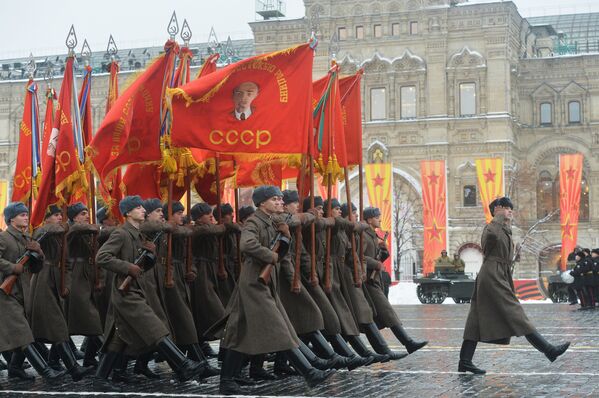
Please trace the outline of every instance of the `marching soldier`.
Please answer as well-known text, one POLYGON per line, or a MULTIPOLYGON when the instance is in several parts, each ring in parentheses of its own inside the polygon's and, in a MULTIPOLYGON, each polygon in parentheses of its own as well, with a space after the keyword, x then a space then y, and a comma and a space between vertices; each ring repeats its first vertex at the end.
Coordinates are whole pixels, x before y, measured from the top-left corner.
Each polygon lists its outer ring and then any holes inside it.
POLYGON ((102 345, 101 337, 103 332, 100 316, 95 302, 94 293, 96 289, 96 279, 100 278, 99 290, 103 288, 104 278, 103 272, 98 272, 97 267, 92 267, 94 252, 92 245, 92 236, 99 234, 99 226, 88 223, 90 219, 88 209, 83 203, 79 202, 68 207, 67 212, 70 224, 69 230, 67 234, 68 254, 68 264, 71 275, 70 293, 65 302, 65 310, 70 335, 80 335, 87 336, 88 345, 85 351, 84 366, 97 366, 95 355, 102 345))
MULTIPOLYGON (((108 270, 104 270, 104 283, 102 284, 103 288, 98 291, 95 291, 95 301, 100 317, 103 331, 105 326, 106 316, 109 304, 111 292, 110 288, 112 279, 115 275, 108 270)), ((106 207, 102 207, 97 211, 96 219, 100 227, 100 231, 98 235, 98 247, 101 247, 105 243, 112 232, 116 229, 117 223, 112 217, 109 217, 106 207)))
MULTIPOLYGON (((235 227, 227 229, 222 238, 223 246, 224 264, 227 275, 225 279, 217 279, 216 283, 220 299, 225 307, 227 305, 235 285, 235 271, 238 267, 236 266, 238 261, 237 244, 237 238, 240 233, 240 229, 235 227)), ((221 217, 221 224, 233 226, 233 216, 234 208, 228 203, 220 205, 221 217)), ((217 209, 212 210, 214 218, 219 222, 217 209)))
POLYGON ((97 264, 115 273, 111 287, 111 313, 107 320, 106 333, 106 342, 103 348, 105 352, 100 361, 94 380, 94 386, 102 390, 115 391, 120 390, 107 380, 115 360, 123 352, 134 355, 142 354, 156 348, 167 361, 180 381, 185 381, 200 374, 203 370, 202 364, 187 359, 170 338, 168 329, 152 309, 147 301, 143 282, 136 280, 145 272, 151 272, 152 258, 151 254, 155 253, 155 245, 144 240, 139 229, 146 216, 143 202, 139 196, 126 196, 119 204, 120 211, 126 219, 125 223, 111 234, 108 240, 100 249, 97 255, 97 264), (130 280, 128 289, 123 285, 130 280), (140 253, 145 255, 139 259, 140 253))
MULTIPOLYGON (((46 213, 44 226, 36 230, 34 238, 39 239, 41 247, 44 253, 44 262, 42 270, 31 277, 31 309, 29 317, 31 327, 34 337, 38 342, 51 344, 49 363, 54 360, 58 366, 58 358, 62 359, 73 381, 80 381, 84 376, 93 372, 93 367, 86 364, 82 367, 78 364, 69 343, 69 331, 62 306, 63 302, 61 288, 62 284, 61 280, 60 263, 62 255, 62 240, 66 230, 62 225, 62 211, 57 205, 51 205, 46 213)), ((65 272, 64 279, 64 286, 68 291, 70 272, 65 272)))
POLYGON ((276 223, 272 217, 283 212, 282 192, 275 186, 261 186, 254 190, 252 198, 257 208, 255 215, 248 219, 242 231, 241 245, 244 261, 238 283, 227 309, 226 317, 214 326, 214 330, 224 329, 222 347, 227 349, 221 370, 220 393, 226 395, 242 393, 235 377, 245 355, 256 355, 274 352, 284 352, 292 364, 311 386, 318 385, 331 375, 333 371, 323 371, 313 368, 299 349, 300 342, 289 320, 277 293, 279 254, 271 249, 274 241, 282 236, 290 237, 287 223, 276 223), (273 265, 270 275, 263 275, 265 283, 259 282, 259 277, 267 265, 273 265))
POLYGON ((0 276, 4 286, 8 279, 16 277, 16 281, 9 292, 0 293, 0 352, 13 351, 8 368, 8 377, 17 377, 23 379, 31 379, 22 368, 25 357, 40 375, 50 382, 56 382, 63 378, 64 372, 59 372, 50 368, 33 344, 34 338, 26 317, 26 309, 30 309, 30 290, 29 275, 40 271, 44 255, 39 243, 31 239, 27 232, 29 224, 29 210, 25 205, 19 202, 13 202, 6 206, 3 213, 8 228, 0 234, 0 276), (32 258, 26 266, 18 260, 28 251, 36 254, 38 259, 32 258))
POLYGON ((481 239, 481 244, 484 255, 484 260, 480 271, 477 277, 464 332, 464 338, 460 353, 458 371, 484 375, 485 371, 471 363, 478 341, 497 344, 509 344, 511 336, 524 336, 538 350, 543 353, 552 362, 569 348, 570 342, 555 346, 546 341, 538 332, 526 316, 516 296, 511 273, 511 268, 514 250, 511 227, 513 205, 510 199, 505 196, 494 200, 488 207, 494 219, 484 227, 481 239))

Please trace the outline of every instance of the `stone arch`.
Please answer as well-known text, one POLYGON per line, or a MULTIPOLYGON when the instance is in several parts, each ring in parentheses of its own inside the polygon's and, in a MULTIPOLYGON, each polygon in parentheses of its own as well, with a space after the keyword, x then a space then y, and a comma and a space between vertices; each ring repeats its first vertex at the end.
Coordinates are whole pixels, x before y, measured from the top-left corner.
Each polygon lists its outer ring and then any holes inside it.
POLYGON ((391 61, 388 59, 383 57, 376 51, 372 58, 367 60, 363 61, 361 65, 367 73, 383 73, 387 72, 391 70, 391 61))
POLYGON ((343 58, 339 64, 342 73, 347 74, 352 74, 356 73, 359 67, 358 62, 353 59, 351 55, 347 54, 343 58))
POLYGON ((376 140, 371 143, 367 149, 367 163, 386 163, 389 158, 389 150, 385 144, 378 140, 376 140))
POLYGON ((389 13, 395 13, 400 11, 400 5, 397 1, 393 1, 389 3, 387 7, 389 13))
POLYGON ((363 6, 358 4, 352 8, 351 14, 354 16, 360 16, 364 15, 364 8, 363 6))
POLYGON ((485 59, 482 54, 476 51, 471 50, 466 45, 462 50, 452 55, 448 63, 448 68, 482 68, 486 67, 486 63, 485 59))
POLYGON ((568 136, 568 140, 562 139, 554 140, 556 139, 551 137, 543 139, 535 143, 529 154, 529 158, 533 167, 537 170, 539 165, 547 156, 559 154, 579 152, 583 154, 583 168, 587 175, 590 170, 590 166, 589 159, 591 156, 589 149, 590 144, 585 142, 584 140, 574 136, 568 136))
POLYGON ((422 71, 426 71, 426 64, 423 58, 413 54, 408 48, 402 54, 402 55, 394 59, 391 63, 392 68, 396 71, 399 72, 422 71))

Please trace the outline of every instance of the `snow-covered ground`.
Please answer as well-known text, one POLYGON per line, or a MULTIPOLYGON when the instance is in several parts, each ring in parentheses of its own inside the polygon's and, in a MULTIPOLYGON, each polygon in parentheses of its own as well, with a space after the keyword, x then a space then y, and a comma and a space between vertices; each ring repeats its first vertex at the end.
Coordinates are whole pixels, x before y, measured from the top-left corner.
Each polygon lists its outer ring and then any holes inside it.
MULTIPOLYGON (((391 304, 396 305, 421 304, 416 293, 416 287, 417 285, 412 282, 400 282, 395 285, 390 287, 389 296, 389 300, 391 304)), ((522 304, 552 303, 552 301, 548 299, 544 300, 531 300, 521 301, 522 304)), ((453 300, 447 297, 443 304, 447 305, 451 304, 455 304, 453 300)))

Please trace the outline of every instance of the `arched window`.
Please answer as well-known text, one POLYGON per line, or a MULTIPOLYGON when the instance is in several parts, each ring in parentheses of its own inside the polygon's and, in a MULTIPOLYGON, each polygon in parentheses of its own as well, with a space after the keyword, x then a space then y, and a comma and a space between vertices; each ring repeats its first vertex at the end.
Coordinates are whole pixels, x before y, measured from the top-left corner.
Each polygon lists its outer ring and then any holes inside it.
MULTIPOLYGON (((551 212, 554 208, 554 183, 553 179, 551 175, 548 171, 541 171, 538 178, 537 187, 537 218, 542 218, 551 212)), ((559 186, 556 193, 559 198, 559 186)))
POLYGON ((574 124, 581 123, 581 109, 580 102, 578 101, 570 101, 568 104, 568 121, 570 124, 574 124))

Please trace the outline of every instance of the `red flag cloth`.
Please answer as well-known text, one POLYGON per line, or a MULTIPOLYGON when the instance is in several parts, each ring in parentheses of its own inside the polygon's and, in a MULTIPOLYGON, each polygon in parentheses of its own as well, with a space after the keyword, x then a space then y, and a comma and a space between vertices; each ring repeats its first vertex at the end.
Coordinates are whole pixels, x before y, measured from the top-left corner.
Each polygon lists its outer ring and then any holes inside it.
POLYGON ((447 219, 446 204, 447 199, 445 162, 442 160, 434 160, 432 161, 421 161, 421 171, 423 202, 424 251, 423 266, 423 271, 424 275, 434 272, 435 261, 440 255, 442 250, 446 250, 446 241, 447 219))
POLYGON ((126 189, 125 195, 138 195, 142 197, 142 199, 157 198, 161 198, 160 185, 160 173, 154 164, 133 164, 128 166, 123 178, 123 184, 126 189))
POLYGON ((220 54, 218 53, 214 53, 209 56, 201 67, 196 76, 196 80, 202 77, 211 73, 215 72, 217 68, 217 64, 216 64, 220 56, 220 54))
POLYGON ((250 162, 240 162, 237 169, 235 182, 237 187, 256 187, 262 185, 272 185, 280 187, 282 182, 282 172, 283 166, 281 161, 267 161, 258 160, 250 162))
POLYGON ((102 183, 106 183, 109 176, 117 168, 127 164, 161 160, 160 133, 165 110, 163 106, 163 91, 166 87, 168 77, 174 64, 175 57, 178 51, 178 45, 173 41, 169 40, 165 45, 165 52, 137 78, 117 100, 109 111, 87 149, 94 167, 100 177, 102 183))
POLYGON ((226 153, 305 153, 307 149, 307 135, 311 128, 311 84, 313 52, 308 43, 291 48, 242 60, 216 71, 179 88, 168 90, 172 108, 172 142, 174 146, 201 148, 226 153))
POLYGON ((362 164, 362 110, 361 87, 361 79, 364 71, 361 69, 354 75, 343 77, 339 79, 339 87, 341 95, 342 117, 343 121, 347 160, 347 165, 355 165, 362 164))
POLYGON ((118 97, 118 73, 120 69, 118 64, 116 61, 112 61, 110 65, 110 72, 109 85, 106 106, 106 115, 115 103, 118 97))
POLYGON ((566 271, 567 257, 574 249, 577 242, 577 238, 582 175, 583 155, 579 153, 573 154, 560 154, 559 161, 560 175, 560 217, 562 241, 560 271, 566 271))
POLYGON ((55 90, 49 87, 46 92, 46 110, 43 128, 42 146, 41 155, 41 163, 43 169, 44 159, 46 156, 48 145, 50 138, 53 125, 54 115, 54 100, 57 99, 55 90))
POLYGON ((26 86, 26 92, 23 115, 19 130, 19 142, 13 184, 12 197, 11 202, 19 201, 29 205, 29 199, 36 196, 37 184, 35 180, 37 175, 41 172, 40 162, 39 123, 39 109, 37 95, 37 85, 31 78, 26 86))
POLYGON ((327 175, 331 173, 333 180, 341 179, 344 171, 340 168, 347 166, 346 149, 338 74, 338 67, 334 66, 325 77, 318 80, 313 83, 313 104, 315 104, 313 115, 313 124, 315 129, 316 135, 313 141, 312 153, 318 165, 317 170, 324 178, 324 184, 326 185, 327 175))

